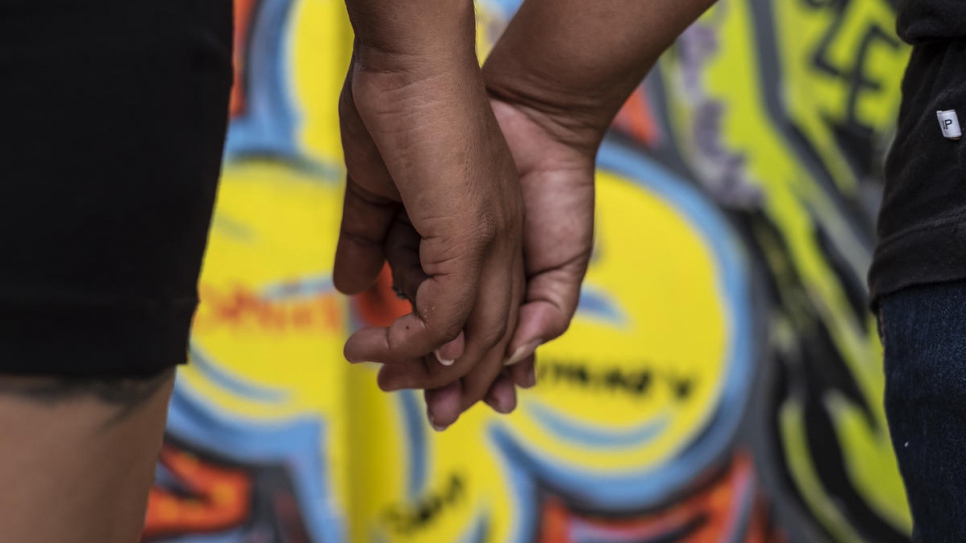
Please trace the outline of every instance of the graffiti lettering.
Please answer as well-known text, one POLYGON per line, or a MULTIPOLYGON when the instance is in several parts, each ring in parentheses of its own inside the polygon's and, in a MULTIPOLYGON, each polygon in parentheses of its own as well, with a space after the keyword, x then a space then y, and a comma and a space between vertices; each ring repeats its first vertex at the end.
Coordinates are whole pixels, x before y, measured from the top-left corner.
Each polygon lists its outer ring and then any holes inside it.
POLYGON ((270 299, 243 287, 238 286, 223 288, 202 284, 200 290, 202 302, 194 321, 194 331, 203 333, 219 327, 226 327, 236 331, 254 330, 277 333, 296 332, 339 332, 345 327, 338 299, 332 292, 321 292, 280 299, 270 299))
POLYGON ((665 387, 677 401, 685 401, 690 398, 694 388, 696 379, 692 376, 682 376, 674 372, 656 369, 657 365, 645 362, 615 364, 605 368, 591 367, 586 361, 558 359, 541 359, 538 365, 538 381, 544 386, 568 385, 611 392, 621 392, 639 398, 653 394, 657 387, 665 387), (627 369, 634 366, 640 369, 627 369))
MULTIPOLYGON (((883 91, 883 83, 869 78, 866 68, 877 45, 887 47, 892 51, 899 50, 900 42, 893 32, 888 31, 874 21, 869 21, 861 36, 860 41, 853 49, 855 53, 852 68, 837 66, 833 63, 831 49, 833 44, 842 31, 846 20, 841 13, 828 28, 812 54, 812 63, 818 71, 840 79, 848 86, 846 115, 848 122, 871 133, 872 128, 860 122, 857 113, 857 104, 862 94, 868 92, 877 93, 883 91)), ((848 5, 846 1, 830 2, 827 7, 843 12, 848 5)), ((806 4, 813 4, 806 0, 806 4)))
POLYGON ((389 507, 384 516, 393 531, 403 534, 409 534, 428 525, 442 513, 446 507, 452 506, 464 498, 466 493, 464 477, 458 474, 452 474, 447 484, 442 488, 420 499, 415 503, 397 504, 389 507))

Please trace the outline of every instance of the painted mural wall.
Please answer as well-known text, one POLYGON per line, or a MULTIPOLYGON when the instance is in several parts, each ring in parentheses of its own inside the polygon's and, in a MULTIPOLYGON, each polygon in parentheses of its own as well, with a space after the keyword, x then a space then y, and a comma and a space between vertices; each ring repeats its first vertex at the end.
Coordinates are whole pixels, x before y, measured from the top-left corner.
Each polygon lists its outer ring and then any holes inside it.
MULTIPOLYGON (((147 519, 144 541, 190 543, 833 543, 907 541, 911 523, 883 417, 880 348, 865 302, 864 274, 870 260, 884 153, 891 137, 907 50, 893 34, 895 0, 722 0, 679 39, 623 109, 599 155, 597 241, 572 331, 538 351, 538 387, 522 393, 517 413, 502 417, 479 405, 442 435, 428 427, 420 394, 379 392, 373 367, 349 366, 340 355, 343 341, 355 326, 385 322, 405 311, 387 283, 351 301, 333 291, 331 267, 340 218, 343 179, 336 102, 350 54, 351 32, 340 0, 236 0, 237 73, 227 154, 191 345, 192 364, 180 372, 147 519)), ((493 42, 518 5, 516 0, 480 0, 480 54, 493 42)))

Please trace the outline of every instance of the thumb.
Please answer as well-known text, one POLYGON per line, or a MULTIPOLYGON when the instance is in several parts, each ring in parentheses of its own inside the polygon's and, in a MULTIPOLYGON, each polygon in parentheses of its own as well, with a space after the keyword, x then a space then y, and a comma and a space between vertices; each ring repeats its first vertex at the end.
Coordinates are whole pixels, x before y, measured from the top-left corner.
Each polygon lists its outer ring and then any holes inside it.
POLYGON ((526 302, 521 306, 518 324, 513 336, 507 348, 505 364, 509 366, 528 359, 533 355, 537 347, 562 335, 569 326, 577 307, 583 273, 574 273, 564 269, 555 269, 532 277, 527 284, 526 302))
POLYGON ((373 285, 381 272, 385 260, 384 243, 400 205, 393 201, 372 195, 360 187, 349 177, 347 181, 342 220, 336 252, 333 274, 333 283, 338 290, 345 294, 357 294, 373 285))

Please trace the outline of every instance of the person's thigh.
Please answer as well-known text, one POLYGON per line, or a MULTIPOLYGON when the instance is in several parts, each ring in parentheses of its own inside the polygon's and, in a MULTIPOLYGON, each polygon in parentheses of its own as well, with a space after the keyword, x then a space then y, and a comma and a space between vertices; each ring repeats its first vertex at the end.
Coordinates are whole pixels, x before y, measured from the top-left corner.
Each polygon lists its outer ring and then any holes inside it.
POLYGON ((918 542, 938 543, 966 541, 966 406, 966 283, 959 282, 909 288, 883 298, 879 307, 880 330, 885 352, 886 389, 885 402, 892 440, 906 487, 914 521, 914 539, 918 542))
POLYGON ((162 439, 174 373, 171 369, 154 378, 132 380, 88 381, 0 377, 0 535, 1 541, 42 543, 136 543, 142 531, 147 499, 162 439))

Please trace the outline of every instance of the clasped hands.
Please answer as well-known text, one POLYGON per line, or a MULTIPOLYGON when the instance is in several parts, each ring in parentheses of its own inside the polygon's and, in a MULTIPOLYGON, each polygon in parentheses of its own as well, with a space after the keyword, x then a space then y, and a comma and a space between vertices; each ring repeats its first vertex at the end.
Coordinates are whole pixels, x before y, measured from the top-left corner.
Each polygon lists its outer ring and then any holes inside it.
POLYGON ((482 399, 497 412, 508 413, 516 407, 516 388, 535 385, 534 352, 538 346, 563 334, 574 315, 592 247, 594 198, 594 158, 603 130, 573 122, 565 104, 553 103, 539 89, 497 64, 479 68, 474 51, 433 57, 432 62, 357 43, 339 104, 347 180, 343 215, 334 271, 334 284, 342 293, 357 294, 372 285, 387 261, 391 268, 395 287, 412 303, 413 311, 388 326, 360 329, 348 339, 343 353, 350 362, 381 362, 378 381, 383 390, 424 389, 430 424, 439 431, 454 423, 462 412, 482 399))

